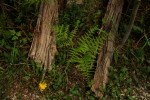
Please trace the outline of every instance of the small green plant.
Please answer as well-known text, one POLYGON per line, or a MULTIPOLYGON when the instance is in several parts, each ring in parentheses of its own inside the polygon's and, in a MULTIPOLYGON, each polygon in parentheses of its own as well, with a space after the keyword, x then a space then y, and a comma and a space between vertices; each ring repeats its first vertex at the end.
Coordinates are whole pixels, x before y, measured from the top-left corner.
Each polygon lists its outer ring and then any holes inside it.
POLYGON ((41 66, 41 65, 32 60, 31 61, 31 66, 33 70, 35 75, 40 76, 44 71, 44 70, 41 66))
POLYGON ((70 94, 78 96, 81 96, 79 89, 80 91, 80 89, 78 85, 76 85, 69 90, 70 94))
POLYGON ((26 44, 27 42, 28 41, 24 38, 21 38, 22 35, 20 31, 16 32, 18 31, 12 30, 7 30, 7 31, 5 30, 0 31, 2 32, 2 34, 0 38, 1 38, 0 43, 3 48, 4 48, 3 53, 4 51, 3 55, 2 55, 6 62, 9 63, 13 64, 17 62, 17 61, 21 61, 22 59, 23 52, 21 56, 20 53, 21 55, 20 48, 26 44))
POLYGON ((109 78, 110 78, 109 82, 104 90, 103 90, 106 95, 106 96, 103 97, 104 100, 108 99, 107 98, 108 95, 110 97, 108 98, 115 99, 124 99, 126 97, 130 100, 132 100, 132 97, 130 96, 132 93, 132 80, 129 76, 128 69, 125 67, 115 68, 111 67, 110 70, 109 78))
POLYGON ((58 90, 64 86, 65 86, 66 80, 65 74, 67 74, 63 72, 63 74, 59 69, 59 68, 55 66, 55 67, 50 73, 51 81, 52 85, 51 83, 51 89, 55 90, 56 92, 58 90))

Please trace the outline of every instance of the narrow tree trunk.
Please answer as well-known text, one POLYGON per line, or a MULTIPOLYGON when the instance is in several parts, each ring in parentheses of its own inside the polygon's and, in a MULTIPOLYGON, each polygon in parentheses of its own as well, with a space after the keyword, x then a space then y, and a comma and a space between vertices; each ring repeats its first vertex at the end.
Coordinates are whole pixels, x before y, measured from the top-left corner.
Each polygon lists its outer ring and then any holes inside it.
POLYGON ((140 5, 141 1, 142 0, 135 0, 134 3, 134 4, 131 16, 129 24, 126 32, 123 38, 121 46, 122 48, 123 46, 129 37, 131 31, 134 24, 135 19, 140 5))
POLYGON ((32 44, 29 52, 29 56, 30 58, 35 60, 40 66, 40 67, 44 67, 45 71, 46 69, 50 70, 52 69, 52 65, 54 58, 55 55, 57 50, 56 49, 55 34, 54 29, 54 25, 56 24, 58 17, 58 4, 57 0, 42 0, 41 2, 39 14, 37 22, 34 33, 32 44))
POLYGON ((106 40, 103 48, 99 53, 97 61, 97 65, 94 77, 94 81, 93 82, 91 90, 92 88, 92 90, 96 95, 96 96, 100 97, 104 96, 103 95, 102 91, 101 91, 104 86, 105 88, 105 85, 107 82, 108 67, 110 66, 111 61, 113 54, 114 45, 115 35, 117 33, 118 27, 119 24, 122 11, 124 0, 109 0, 108 7, 107 5, 107 10, 104 17, 104 21, 102 26, 101 29, 105 31, 109 34, 106 40))

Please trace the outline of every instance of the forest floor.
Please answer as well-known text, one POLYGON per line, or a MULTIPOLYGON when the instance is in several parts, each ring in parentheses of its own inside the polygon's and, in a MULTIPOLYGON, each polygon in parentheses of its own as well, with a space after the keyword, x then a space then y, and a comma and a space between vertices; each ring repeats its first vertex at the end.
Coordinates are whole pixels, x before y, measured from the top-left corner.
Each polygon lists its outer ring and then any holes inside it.
MULTIPOLYGON (((64 71, 63 67, 58 67, 51 72, 46 74, 46 78, 45 79, 48 86, 47 86, 46 90, 42 91, 40 91, 38 85, 40 81, 41 77, 41 72, 38 70, 34 70, 34 68, 28 64, 26 63, 10 65, 11 64, 4 64, 2 61, 0 64, 4 66, 4 65, 10 67, 0 67, 1 69, 0 80, 1 78, 0 85, 0 92, 1 90, 0 96, 1 100, 98 100, 87 85, 86 80, 79 70, 78 72, 77 67, 71 67, 68 72, 64 71)), ((117 99, 126 100, 150 100, 150 77, 149 79, 150 71, 150 64, 147 60, 143 61, 145 63, 139 63, 139 61, 133 57, 129 59, 124 56, 123 58, 124 53, 123 55, 119 56, 117 63, 114 62, 110 68, 109 75, 109 80, 105 90, 104 91, 104 95, 103 100, 119 100, 117 99)))

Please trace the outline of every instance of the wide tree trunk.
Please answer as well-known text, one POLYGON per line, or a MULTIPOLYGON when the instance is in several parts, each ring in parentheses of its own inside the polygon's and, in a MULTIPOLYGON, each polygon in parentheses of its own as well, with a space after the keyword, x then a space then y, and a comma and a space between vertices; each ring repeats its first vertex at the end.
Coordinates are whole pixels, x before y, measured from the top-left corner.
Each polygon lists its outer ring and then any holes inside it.
POLYGON ((55 55, 57 51, 56 47, 55 34, 54 27, 57 22, 58 18, 58 1, 56 0, 42 0, 41 2, 40 9, 37 21, 36 27, 35 27, 33 39, 31 47, 29 53, 29 57, 34 60, 35 60, 36 63, 39 64, 40 67, 44 67, 45 71, 46 69, 51 70, 52 68, 52 64, 54 60, 55 55))
POLYGON ((115 34, 117 33, 118 27, 120 20, 121 15, 124 2, 124 0, 109 0, 109 1, 105 15, 103 21, 104 19, 101 29, 107 32, 108 34, 108 36, 105 42, 103 49, 101 50, 100 51, 98 55, 96 71, 95 72, 94 78, 91 90, 96 94, 96 96, 100 97, 104 96, 103 95, 102 91, 101 91, 104 86, 105 88, 105 85, 107 82, 108 67, 110 66, 111 61, 113 54, 114 46, 115 34))

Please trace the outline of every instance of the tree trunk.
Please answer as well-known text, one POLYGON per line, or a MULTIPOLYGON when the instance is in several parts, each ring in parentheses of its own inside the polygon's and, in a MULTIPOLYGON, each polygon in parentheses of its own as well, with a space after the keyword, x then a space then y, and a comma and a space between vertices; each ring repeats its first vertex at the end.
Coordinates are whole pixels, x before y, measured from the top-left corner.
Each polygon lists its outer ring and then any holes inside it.
POLYGON ((108 34, 108 36, 106 40, 103 48, 99 53, 97 61, 97 65, 95 73, 93 82, 91 90, 97 95, 95 96, 101 97, 103 96, 102 89, 106 85, 107 81, 108 68, 110 65, 113 54, 114 45, 115 35, 117 33, 118 27, 119 24, 122 11, 124 0, 109 0, 109 1, 106 12, 104 17, 104 21, 102 25, 101 29, 107 32, 108 34))
POLYGON ((59 11, 62 11, 66 8, 67 0, 58 0, 59 11))
POLYGON ((33 39, 31 47, 28 55, 31 59, 35 60, 36 63, 39 64, 40 67, 44 67, 45 71, 46 69, 51 70, 52 68, 52 64, 54 60, 55 55, 57 50, 56 47, 55 35, 54 26, 56 24, 58 17, 58 4, 57 0, 42 0, 41 2, 40 9, 37 21, 36 27, 35 27, 33 39))
POLYGON ((122 41, 121 47, 123 47, 123 46, 129 37, 131 31, 134 24, 134 23, 137 13, 138 10, 141 2, 141 0, 135 0, 134 3, 134 4, 131 16, 129 24, 126 32, 122 41))

